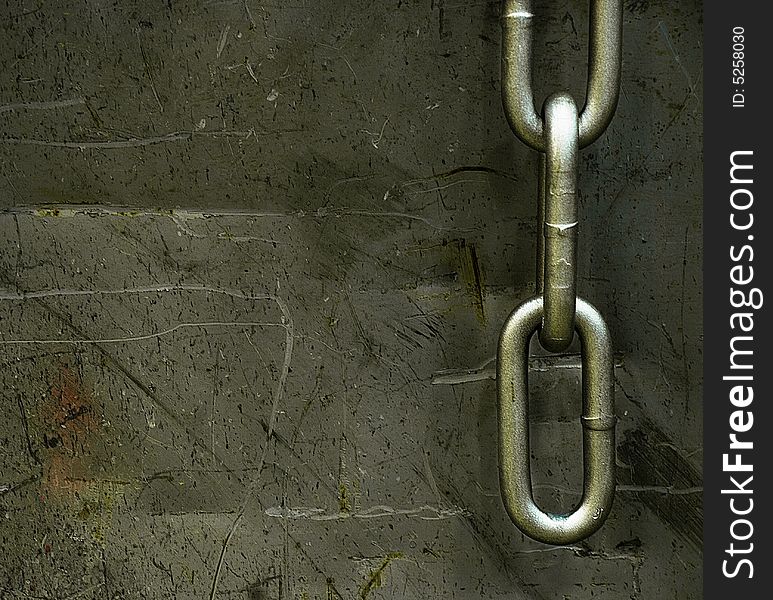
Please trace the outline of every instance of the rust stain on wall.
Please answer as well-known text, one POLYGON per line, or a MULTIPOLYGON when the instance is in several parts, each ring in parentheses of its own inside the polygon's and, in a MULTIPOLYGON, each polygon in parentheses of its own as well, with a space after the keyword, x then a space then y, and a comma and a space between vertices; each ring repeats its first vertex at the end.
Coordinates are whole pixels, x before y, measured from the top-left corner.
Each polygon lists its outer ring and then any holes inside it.
POLYGON ((48 396, 41 409, 41 419, 43 431, 44 461, 42 488, 43 497, 53 497, 80 493, 86 488, 90 457, 89 449, 101 427, 102 420, 101 411, 93 400, 91 392, 84 384, 78 371, 67 364, 60 364, 48 396))
POLYGON ((53 378, 49 394, 41 406, 40 417, 43 447, 43 476, 41 481, 40 496, 42 502, 58 501, 60 511, 63 507, 82 523, 95 541, 104 547, 115 504, 129 482, 123 481, 110 481, 93 476, 100 460, 104 430, 104 422, 101 406, 95 401, 91 388, 85 384, 78 368, 64 362, 59 365, 53 378))

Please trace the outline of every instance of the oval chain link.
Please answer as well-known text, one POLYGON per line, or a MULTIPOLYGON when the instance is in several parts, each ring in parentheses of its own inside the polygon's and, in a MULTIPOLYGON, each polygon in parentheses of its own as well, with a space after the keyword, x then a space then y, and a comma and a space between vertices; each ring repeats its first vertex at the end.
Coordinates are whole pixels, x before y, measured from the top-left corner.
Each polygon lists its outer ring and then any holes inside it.
POLYGON ((531 81, 531 2, 527 0, 505 0, 503 16, 503 102, 510 126, 520 139, 540 152, 538 186, 537 295, 521 303, 509 316, 500 335, 497 356, 500 482, 505 507, 512 520, 526 535, 548 544, 572 544, 599 530, 609 513, 615 492, 615 417, 611 342, 604 319, 597 309, 577 295, 576 274, 578 213, 577 178, 579 149, 595 141, 609 124, 617 103, 620 79, 622 0, 591 0, 590 52, 586 103, 580 115, 572 97, 564 92, 551 95, 545 103, 542 118, 535 112, 531 81), (582 363, 583 495, 579 506, 569 514, 553 514, 542 511, 534 501, 531 481, 528 412, 528 359, 530 338, 538 330, 541 346, 554 353, 568 349, 576 330, 580 338, 582 363))
POLYGON ((576 287, 577 230, 578 220, 577 200, 578 116, 575 102, 569 94, 553 94, 546 102, 544 110, 546 139, 544 195, 544 221, 538 234, 543 237, 544 256, 543 261, 544 277, 544 315, 539 334, 542 346, 553 353, 566 350, 572 341, 574 334, 576 287))
MULTIPOLYGON (((618 101, 620 82, 622 38, 622 0, 590 0, 589 65, 586 92, 586 101, 580 115, 579 132, 580 147, 586 147, 600 137, 612 119, 618 101)), ((505 113, 512 129, 523 142, 540 152, 546 152, 546 143, 543 122, 536 110, 532 88, 532 0, 505 0, 503 4, 502 44, 503 48, 502 73, 502 90, 505 113)))
POLYGON ((603 524, 610 511, 615 491, 615 445, 612 358, 610 336, 601 314, 588 302, 577 298, 577 328, 582 345, 582 368, 583 484, 583 495, 579 506, 568 515, 543 512, 534 501, 531 481, 528 406, 528 353, 529 341, 539 324, 543 311, 543 297, 535 296, 522 303, 510 316, 503 327, 498 347, 497 370, 500 482, 504 503, 510 517, 520 530, 534 539, 544 543, 562 545, 578 542, 598 530, 603 524))

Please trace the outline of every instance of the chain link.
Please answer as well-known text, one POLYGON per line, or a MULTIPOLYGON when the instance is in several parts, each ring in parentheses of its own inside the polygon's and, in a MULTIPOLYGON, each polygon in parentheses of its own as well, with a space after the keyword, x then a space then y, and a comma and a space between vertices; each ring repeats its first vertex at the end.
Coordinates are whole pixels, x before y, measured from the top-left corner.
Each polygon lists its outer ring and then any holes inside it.
POLYGON ((613 403, 613 368, 610 336, 602 316, 590 303, 578 298, 576 316, 577 330, 583 345, 582 362, 582 411, 584 470, 582 500, 577 508, 569 515, 557 515, 544 512, 534 503, 530 471, 530 454, 528 408, 528 342, 538 326, 543 313, 543 298, 536 295, 520 304, 505 323, 499 341, 497 364, 497 378, 499 417, 499 452, 500 484, 506 509, 514 523, 527 535, 543 543, 562 545, 578 542, 598 530, 610 512, 615 490, 615 420, 613 403))
MULTIPOLYGON (((586 102, 580 114, 579 133, 580 147, 585 147, 598 139, 611 121, 618 101, 620 83, 622 36, 622 0, 590 0, 589 66, 586 91, 586 102)), ((543 122, 536 111, 532 89, 532 0, 505 0, 503 4, 502 44, 503 48, 502 73, 502 90, 505 113, 512 129, 523 142, 540 152, 545 152, 546 146, 543 122)))
POLYGON ((571 95, 557 92, 546 100, 541 118, 535 112, 531 83, 531 2, 527 0, 505 0, 503 18, 503 101, 510 126, 522 141, 540 152, 537 218, 538 226, 536 295, 520 304, 507 319, 499 339, 497 362, 500 480, 504 504, 513 522, 526 534, 539 541, 552 544, 572 544, 599 530, 611 509, 615 488, 615 424, 611 341, 604 319, 597 309, 577 295, 577 235, 578 223, 577 178, 579 149, 595 141, 609 124, 617 103, 620 75, 622 1, 618 0, 591 0, 590 53, 586 103, 580 115, 571 95), (572 513, 560 515, 543 512, 534 502, 531 482, 528 413, 528 342, 537 330, 542 347, 552 352, 566 351, 578 331, 582 357, 583 492, 581 504, 572 513))
POLYGON ((544 313, 540 335, 540 341, 544 348, 552 352, 559 352, 567 349, 573 339, 576 293, 577 222, 578 218, 577 203, 578 116, 574 101, 569 94, 555 94, 546 101, 544 110, 546 141, 544 195, 544 219, 538 231, 543 238, 544 255, 543 259, 544 303, 544 313))

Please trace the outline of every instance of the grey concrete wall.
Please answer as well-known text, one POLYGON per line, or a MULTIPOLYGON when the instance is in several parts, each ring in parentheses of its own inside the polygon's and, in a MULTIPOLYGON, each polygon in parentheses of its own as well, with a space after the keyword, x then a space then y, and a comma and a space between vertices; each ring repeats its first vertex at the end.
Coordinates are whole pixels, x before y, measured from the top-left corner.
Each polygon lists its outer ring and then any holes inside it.
MULTIPOLYGON (((0 44, 0 390, 0 598, 242 598, 247 600, 422 598, 601 599, 699 599, 701 591, 701 235, 701 2, 625 1, 623 89, 616 117, 603 137, 581 153, 580 292, 605 314, 615 340, 618 413, 618 491, 612 513, 602 531, 574 547, 552 548, 523 537, 508 519, 498 493, 493 359, 499 328, 514 306, 533 292, 536 158, 506 127, 499 94, 499 2, 418 2, 84 1, 5 3, 0 44)), ((534 358, 531 364, 533 465, 538 501, 551 510, 571 509, 581 486, 578 353, 534 358)), ((536 95, 566 88, 582 99, 586 67, 587 1, 548 0, 535 4, 536 95)))

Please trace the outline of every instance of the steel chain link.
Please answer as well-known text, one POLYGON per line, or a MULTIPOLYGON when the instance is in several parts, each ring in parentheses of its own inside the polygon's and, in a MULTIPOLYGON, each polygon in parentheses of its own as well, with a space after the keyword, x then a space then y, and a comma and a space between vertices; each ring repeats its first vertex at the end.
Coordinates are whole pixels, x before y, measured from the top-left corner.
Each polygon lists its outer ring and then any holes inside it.
POLYGON ((611 340, 602 315, 590 303, 577 296, 577 178, 579 149, 598 139, 613 117, 618 97, 621 62, 622 0, 591 0, 589 68, 586 103, 580 114, 572 97, 566 93, 555 93, 546 100, 541 118, 535 110, 531 82, 531 30, 533 17, 529 0, 505 0, 503 16, 503 101, 510 126, 519 138, 540 153, 538 199, 537 294, 519 305, 507 319, 500 336, 497 359, 500 483, 505 506, 513 522, 528 536, 549 544, 573 544, 601 528, 611 508, 615 487, 615 426, 611 340), (576 330, 580 338, 582 359, 583 493, 579 506, 569 514, 553 514, 542 511, 534 501, 531 481, 528 412, 528 365, 529 341, 537 330, 541 345, 550 352, 563 352, 571 345, 576 330))

